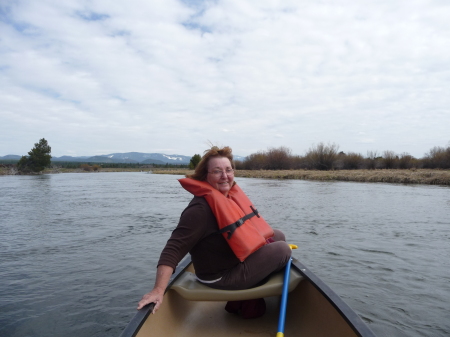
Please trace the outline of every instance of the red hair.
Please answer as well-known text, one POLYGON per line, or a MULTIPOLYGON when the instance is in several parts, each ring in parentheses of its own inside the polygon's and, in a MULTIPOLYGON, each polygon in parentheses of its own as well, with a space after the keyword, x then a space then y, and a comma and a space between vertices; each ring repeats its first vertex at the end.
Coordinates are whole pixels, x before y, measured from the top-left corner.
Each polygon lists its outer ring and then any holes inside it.
POLYGON ((202 181, 206 181, 208 172, 208 164, 210 159, 224 157, 229 159, 231 164, 233 168, 235 167, 233 159, 232 150, 231 148, 227 146, 222 148, 216 146, 212 146, 211 148, 205 151, 203 156, 201 160, 195 169, 194 173, 190 175, 186 175, 187 178, 189 178, 202 181))

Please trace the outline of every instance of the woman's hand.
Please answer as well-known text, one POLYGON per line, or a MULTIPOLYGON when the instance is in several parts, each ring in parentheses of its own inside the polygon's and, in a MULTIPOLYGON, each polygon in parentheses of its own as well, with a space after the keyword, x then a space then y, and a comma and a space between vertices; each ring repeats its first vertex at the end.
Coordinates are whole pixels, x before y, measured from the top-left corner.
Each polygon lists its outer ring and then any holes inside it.
POLYGON ((154 314, 159 308, 163 301, 164 293, 164 289, 156 288, 153 289, 153 290, 143 296, 141 300, 139 301, 137 309, 139 309, 138 310, 151 303, 155 303, 154 309, 153 309, 152 313, 154 314))
POLYGON ((139 302, 137 308, 138 310, 151 303, 156 303, 152 312, 154 315, 159 308, 163 301, 164 294, 168 284, 171 276, 174 270, 173 268, 165 265, 159 265, 157 271, 155 285, 153 289, 149 293, 145 294, 139 302))

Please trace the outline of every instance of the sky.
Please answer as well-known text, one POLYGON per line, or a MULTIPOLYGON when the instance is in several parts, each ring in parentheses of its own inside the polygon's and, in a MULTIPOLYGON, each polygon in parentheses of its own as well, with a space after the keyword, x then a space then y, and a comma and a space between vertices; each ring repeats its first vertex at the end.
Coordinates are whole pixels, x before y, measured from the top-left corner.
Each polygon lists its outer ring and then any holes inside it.
POLYGON ((435 146, 446 147, 450 144, 450 2, 446 0, 318 0, 254 1, 236 0, 218 1, 184 0, 0 0, 0 156, 11 154, 24 155, 43 137, 52 148, 52 156, 86 156, 125 152, 137 152, 187 155, 202 154, 209 144, 232 146, 235 155, 245 156, 272 148, 287 147, 296 155, 302 155, 320 143, 337 145, 340 151, 365 154, 369 151, 407 153, 420 159, 435 146))

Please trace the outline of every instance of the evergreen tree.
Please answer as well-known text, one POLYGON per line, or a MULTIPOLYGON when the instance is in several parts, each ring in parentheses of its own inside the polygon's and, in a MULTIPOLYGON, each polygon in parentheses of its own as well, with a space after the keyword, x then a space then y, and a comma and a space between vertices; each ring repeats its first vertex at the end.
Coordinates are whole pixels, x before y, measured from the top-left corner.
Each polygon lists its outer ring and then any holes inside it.
POLYGON ((35 143, 33 148, 28 152, 28 156, 22 156, 17 165, 19 171, 23 172, 27 172, 31 171, 35 172, 39 172, 43 170, 50 165, 51 161, 51 148, 48 144, 47 139, 43 138, 38 142, 40 143, 35 143))
POLYGON ((201 158, 202 157, 198 154, 195 154, 190 160, 189 168, 191 169, 195 169, 199 162, 200 162, 201 158))

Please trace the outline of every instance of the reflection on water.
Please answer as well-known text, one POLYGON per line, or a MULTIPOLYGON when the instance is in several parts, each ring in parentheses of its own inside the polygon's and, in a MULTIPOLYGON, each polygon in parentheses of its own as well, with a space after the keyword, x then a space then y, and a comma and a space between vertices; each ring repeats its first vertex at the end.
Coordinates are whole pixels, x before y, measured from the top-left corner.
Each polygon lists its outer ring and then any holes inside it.
MULTIPOLYGON (((14 176, 0 177, 0 279, 0 336, 118 336, 133 315, 137 301, 153 284, 156 262, 163 246, 191 197, 179 185, 175 176, 153 175, 138 173, 92 173, 31 176, 14 176)), ((450 245, 450 195, 448 187, 418 186, 332 182, 283 181, 239 178, 238 182, 247 193, 269 223, 285 232, 290 241, 300 246, 293 254, 307 265, 360 314, 378 336, 448 336, 450 332, 448 317, 450 298, 450 245)))

